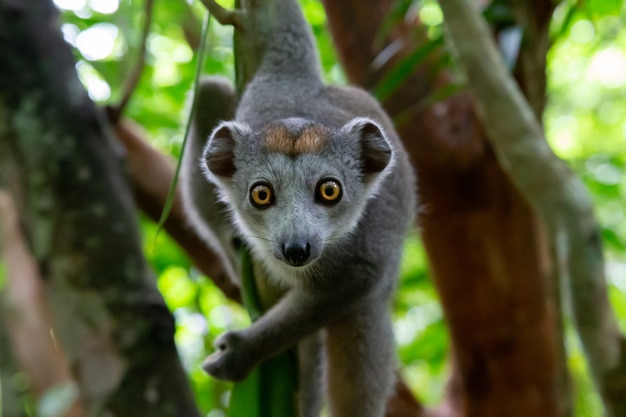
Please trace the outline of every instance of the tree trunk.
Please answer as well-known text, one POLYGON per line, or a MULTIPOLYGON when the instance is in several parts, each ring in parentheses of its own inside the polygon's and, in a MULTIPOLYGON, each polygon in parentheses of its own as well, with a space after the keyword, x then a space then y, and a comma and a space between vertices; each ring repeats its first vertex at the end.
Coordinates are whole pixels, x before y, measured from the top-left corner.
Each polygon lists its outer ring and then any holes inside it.
POLYGON ((174 344, 174 321, 156 287, 141 250, 134 207, 122 167, 101 117, 87 96, 76 75, 72 55, 60 32, 58 12, 49 0, 0 0, 0 162, 2 182, 9 188, 18 206, 24 231, 46 285, 46 291, 58 330, 58 337, 67 354, 86 406, 90 413, 125 416, 199 416, 174 344))

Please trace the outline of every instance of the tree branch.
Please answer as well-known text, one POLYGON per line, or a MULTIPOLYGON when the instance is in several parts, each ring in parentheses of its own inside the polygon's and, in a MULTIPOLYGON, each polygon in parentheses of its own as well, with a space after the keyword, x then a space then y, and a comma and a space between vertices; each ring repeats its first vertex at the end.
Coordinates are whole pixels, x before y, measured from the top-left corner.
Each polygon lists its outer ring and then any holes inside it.
POLYGON ((626 368, 626 344, 608 300, 601 240, 591 201, 582 183, 554 154, 545 140, 539 121, 506 70, 491 39, 485 23, 466 0, 441 0, 440 4, 444 13, 446 26, 468 75, 489 137, 501 164, 523 195, 543 218, 567 268, 568 281, 575 322, 593 374, 609 415, 614 417, 626 415, 626 382, 617 378, 626 368))
POLYGON ((517 24, 523 28, 524 46, 520 49, 519 56, 515 70, 516 78, 526 98, 537 118, 541 120, 546 101, 546 75, 547 53, 551 44, 551 39, 549 34, 550 22, 558 2, 549 0, 531 0, 527 1, 509 0, 507 2, 513 11, 517 24))

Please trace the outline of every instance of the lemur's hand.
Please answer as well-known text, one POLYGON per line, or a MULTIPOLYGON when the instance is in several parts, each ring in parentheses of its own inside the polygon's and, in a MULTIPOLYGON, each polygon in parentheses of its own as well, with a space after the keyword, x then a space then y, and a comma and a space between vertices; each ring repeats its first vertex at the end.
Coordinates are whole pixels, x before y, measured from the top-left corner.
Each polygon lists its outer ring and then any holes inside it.
POLYGON ((254 353, 247 350, 245 340, 239 332, 229 331, 219 336, 215 341, 214 345, 217 350, 212 354, 206 358, 203 364, 203 369, 212 376, 222 380, 237 381, 244 379, 251 370, 255 363, 254 358, 254 353))

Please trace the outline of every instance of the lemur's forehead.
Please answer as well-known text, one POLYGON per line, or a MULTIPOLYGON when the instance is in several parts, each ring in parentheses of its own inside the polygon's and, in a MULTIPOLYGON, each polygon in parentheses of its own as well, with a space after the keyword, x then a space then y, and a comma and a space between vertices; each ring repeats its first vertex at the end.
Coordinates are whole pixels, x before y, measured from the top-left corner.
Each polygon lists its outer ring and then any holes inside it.
POLYGON ((307 153, 318 153, 322 150, 330 135, 330 131, 323 126, 314 124, 303 126, 294 127, 279 124, 265 128, 262 140, 265 148, 271 152, 283 153, 292 156, 307 153))

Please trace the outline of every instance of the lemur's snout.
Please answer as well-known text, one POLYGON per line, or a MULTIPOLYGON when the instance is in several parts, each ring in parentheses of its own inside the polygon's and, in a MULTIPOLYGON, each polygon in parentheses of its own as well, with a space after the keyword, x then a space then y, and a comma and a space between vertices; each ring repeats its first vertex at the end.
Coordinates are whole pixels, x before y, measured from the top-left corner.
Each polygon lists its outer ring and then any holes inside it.
POLYGON ((289 264, 293 266, 303 266, 309 260, 311 253, 311 247, 308 242, 300 241, 289 241, 282 245, 282 253, 284 257, 289 264))

